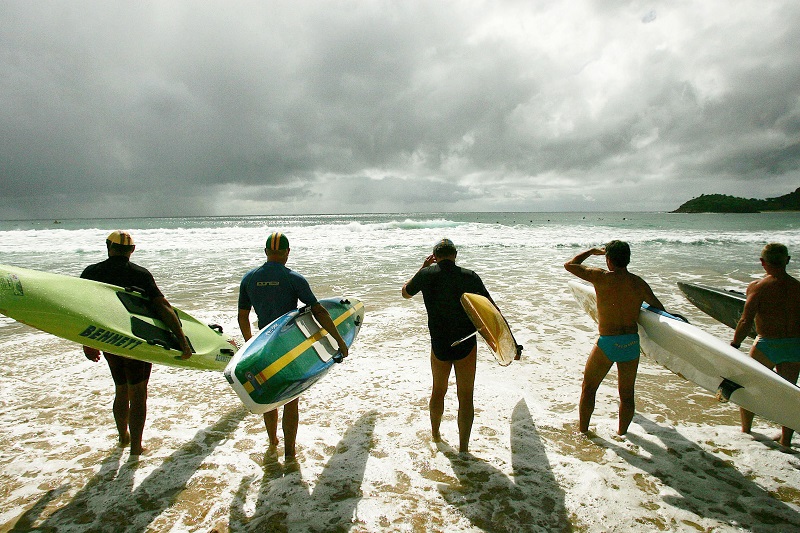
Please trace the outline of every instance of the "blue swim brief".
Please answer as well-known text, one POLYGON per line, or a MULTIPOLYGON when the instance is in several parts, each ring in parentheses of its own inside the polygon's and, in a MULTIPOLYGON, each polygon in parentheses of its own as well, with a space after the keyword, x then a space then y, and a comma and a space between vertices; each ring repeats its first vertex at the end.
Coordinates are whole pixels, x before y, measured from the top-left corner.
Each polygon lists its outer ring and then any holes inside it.
POLYGON ((755 347, 769 359, 773 364, 777 364, 789 362, 800 362, 800 338, 776 338, 770 339, 759 337, 756 342, 755 347))
POLYGON ((640 355, 640 345, 638 333, 631 334, 608 336, 600 336, 597 341, 597 345, 612 362, 626 362, 636 360, 640 355))

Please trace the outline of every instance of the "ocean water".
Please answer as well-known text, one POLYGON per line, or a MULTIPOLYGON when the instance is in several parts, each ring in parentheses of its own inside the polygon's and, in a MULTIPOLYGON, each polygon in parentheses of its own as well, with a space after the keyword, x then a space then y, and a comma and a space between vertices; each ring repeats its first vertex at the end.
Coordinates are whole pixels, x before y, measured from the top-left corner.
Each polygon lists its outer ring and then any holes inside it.
POLYGON ((78 276, 85 266, 105 258, 104 237, 114 229, 130 230, 138 244, 132 260, 148 268, 171 303, 236 335, 236 298, 241 275, 262 262, 265 237, 275 229, 288 234, 292 249, 288 265, 306 276, 318 297, 341 295, 362 299, 366 307, 365 323, 348 359, 302 398, 297 468, 285 467, 280 446, 277 456, 267 453, 262 419, 246 412, 220 373, 155 367, 151 381, 144 456, 137 462, 116 446, 111 404, 114 389, 105 364, 86 361, 79 346, 0 317, 0 531, 774 531, 800 531, 800 459, 769 441, 777 426, 758 418, 753 436, 738 430, 738 411, 643 356, 637 386, 637 415, 626 438, 616 437, 616 374, 612 370, 599 392, 591 439, 576 432, 577 404, 585 359, 596 337, 596 327, 571 298, 563 263, 581 250, 615 239, 627 240, 633 249, 630 270, 645 278, 665 305, 713 335, 728 340, 733 332, 696 310, 679 294, 677 280, 741 290, 761 274, 758 255, 765 242, 783 242, 800 258, 800 214, 695 215, 655 213, 410 213, 388 214, 38 221, 0 221, 0 263, 78 276), (523 360, 501 368, 480 344, 471 457, 459 457, 449 445, 457 442, 455 389, 448 394, 442 431, 446 444, 436 448, 428 441, 429 345, 422 299, 403 300, 399 288, 419 268, 434 243, 445 236, 459 246, 458 263, 479 273, 525 348, 523 360))

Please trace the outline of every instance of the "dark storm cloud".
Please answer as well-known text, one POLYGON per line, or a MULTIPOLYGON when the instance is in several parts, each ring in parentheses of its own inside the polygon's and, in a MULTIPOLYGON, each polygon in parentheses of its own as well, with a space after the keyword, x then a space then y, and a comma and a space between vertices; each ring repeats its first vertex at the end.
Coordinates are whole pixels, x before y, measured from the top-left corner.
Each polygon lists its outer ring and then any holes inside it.
POLYGON ((393 210, 672 209, 695 194, 717 192, 764 197, 785 194, 800 184, 800 61, 794 48, 800 39, 800 7, 794 3, 739 2, 734 10, 723 1, 663 5, 584 1, 565 3, 495 2, 150 2, 4 2, 0 8, 0 218, 67 216, 76 213, 144 215, 393 210))

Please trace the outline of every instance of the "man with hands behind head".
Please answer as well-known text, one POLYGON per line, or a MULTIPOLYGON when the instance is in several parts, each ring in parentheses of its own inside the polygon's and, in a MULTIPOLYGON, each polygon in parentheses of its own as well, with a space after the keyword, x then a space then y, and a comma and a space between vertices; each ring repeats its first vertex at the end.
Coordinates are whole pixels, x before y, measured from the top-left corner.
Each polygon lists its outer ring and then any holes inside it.
POLYGON ((431 343, 430 361, 433 379, 429 410, 433 442, 441 441, 440 428, 451 369, 455 369, 458 405, 459 453, 467 453, 474 416, 474 403, 473 399, 476 368, 477 341, 475 335, 465 338, 476 330, 460 303, 460 296, 466 292, 478 294, 491 298, 480 277, 474 272, 456 265, 457 248, 450 239, 442 239, 433 247, 433 253, 424 260, 422 267, 402 288, 402 296, 407 299, 422 291, 427 314, 431 343))

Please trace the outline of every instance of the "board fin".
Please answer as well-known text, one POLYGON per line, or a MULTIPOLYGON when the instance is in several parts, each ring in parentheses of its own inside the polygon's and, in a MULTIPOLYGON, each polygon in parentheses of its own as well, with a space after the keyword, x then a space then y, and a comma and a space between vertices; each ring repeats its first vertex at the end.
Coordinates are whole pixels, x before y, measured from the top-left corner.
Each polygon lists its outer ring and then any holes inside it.
POLYGON ((735 390, 742 388, 742 386, 726 378, 724 378, 719 387, 717 391, 716 396, 717 400, 724 403, 729 401, 732 394, 735 390))

